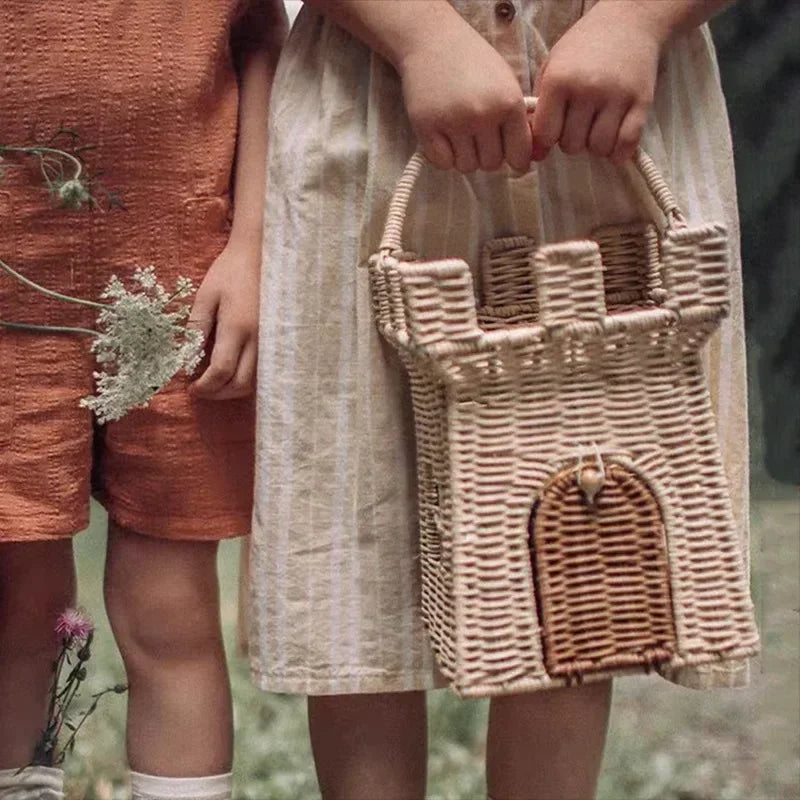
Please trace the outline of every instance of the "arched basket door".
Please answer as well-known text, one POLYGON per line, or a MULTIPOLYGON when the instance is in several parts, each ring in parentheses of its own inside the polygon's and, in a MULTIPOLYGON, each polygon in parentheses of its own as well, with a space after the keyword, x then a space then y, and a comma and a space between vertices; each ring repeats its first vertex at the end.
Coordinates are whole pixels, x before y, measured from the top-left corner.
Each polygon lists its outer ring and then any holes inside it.
POLYGON ((556 473, 543 488, 531 514, 530 531, 531 556, 540 617, 546 670, 551 676, 577 681, 588 673, 641 666, 643 670, 670 659, 677 648, 670 585, 665 529, 658 502, 645 480, 624 466, 606 462, 602 472, 577 465, 556 473))

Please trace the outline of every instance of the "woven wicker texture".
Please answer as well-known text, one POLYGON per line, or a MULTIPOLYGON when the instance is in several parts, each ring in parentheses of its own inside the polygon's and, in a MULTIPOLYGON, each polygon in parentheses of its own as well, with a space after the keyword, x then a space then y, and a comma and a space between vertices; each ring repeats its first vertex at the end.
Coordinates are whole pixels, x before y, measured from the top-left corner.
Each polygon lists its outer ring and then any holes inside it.
POLYGON ((397 348, 410 374, 416 424, 424 617, 440 667, 460 695, 487 695, 567 684, 631 672, 670 669, 755 655, 758 641, 743 559, 731 513, 699 351, 727 311, 727 236, 721 224, 687 227, 676 203, 652 161, 640 151, 634 163, 667 222, 662 231, 651 221, 628 222, 596 230, 585 240, 539 246, 527 236, 511 236, 485 243, 477 293, 469 265, 458 259, 422 261, 402 250, 403 225, 413 185, 425 161, 416 154, 397 186, 380 251, 369 260, 375 311, 380 331, 397 348))
POLYGON ((543 489, 531 521, 531 547, 542 626, 545 662, 549 674, 569 676, 592 670, 627 666, 670 658, 676 647, 663 520, 655 497, 637 475, 615 465, 604 472, 586 467, 579 474, 575 468, 561 471, 543 489), (588 502, 582 478, 604 486, 593 502, 588 502))

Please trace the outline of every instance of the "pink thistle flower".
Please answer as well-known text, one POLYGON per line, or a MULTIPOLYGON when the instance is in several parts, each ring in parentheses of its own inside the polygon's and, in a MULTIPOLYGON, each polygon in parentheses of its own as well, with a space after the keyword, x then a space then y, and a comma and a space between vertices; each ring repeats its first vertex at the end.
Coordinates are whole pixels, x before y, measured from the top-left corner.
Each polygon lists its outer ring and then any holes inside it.
POLYGON ((61 639, 75 639, 84 641, 94 632, 94 625, 90 618, 80 609, 70 608, 58 615, 54 631, 61 639))

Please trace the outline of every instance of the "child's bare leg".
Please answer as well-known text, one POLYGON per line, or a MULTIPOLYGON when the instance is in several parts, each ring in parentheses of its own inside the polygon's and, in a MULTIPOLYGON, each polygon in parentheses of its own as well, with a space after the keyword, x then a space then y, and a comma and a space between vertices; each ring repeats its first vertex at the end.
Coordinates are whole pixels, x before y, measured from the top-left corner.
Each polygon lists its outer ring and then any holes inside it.
POLYGON ((309 697, 308 704, 310 734, 318 779, 324 800, 421 800, 425 797, 427 745, 425 694, 421 692, 346 695, 309 697))
POLYGON ((143 536, 111 524, 105 575, 106 608, 125 664, 129 683, 128 756, 131 769, 145 774, 173 777, 190 777, 229 773, 232 761, 232 712, 230 690, 221 630, 216 560, 218 543, 162 540, 143 536))
POLYGON ((28 764, 45 723, 48 691, 52 676, 52 664, 59 648, 54 628, 57 615, 74 602, 75 578, 71 538, 52 542, 0 543, 0 672, 0 769, 14 768, 28 764))
POLYGON ((487 748, 487 781, 491 800, 589 800, 594 797, 602 759, 611 697, 611 681, 605 681, 567 689, 554 689, 526 694, 494 698, 491 702, 487 748))

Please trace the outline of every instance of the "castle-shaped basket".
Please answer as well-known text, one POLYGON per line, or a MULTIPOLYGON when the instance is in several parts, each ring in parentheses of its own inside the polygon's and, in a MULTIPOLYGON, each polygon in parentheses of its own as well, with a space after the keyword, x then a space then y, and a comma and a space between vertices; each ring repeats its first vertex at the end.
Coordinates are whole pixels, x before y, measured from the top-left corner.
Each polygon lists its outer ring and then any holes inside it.
POLYGON ((640 150, 634 164, 667 221, 662 231, 651 221, 601 227, 585 240, 538 246, 524 235, 486 242, 480 265, 480 303, 476 302, 470 265, 459 259, 419 261, 402 249, 403 226, 413 186, 425 162, 420 153, 412 157, 396 189, 379 252, 369 260, 376 316, 382 334, 397 348, 410 375, 416 425, 423 615, 440 668, 458 694, 485 695, 521 691, 655 669, 665 674, 677 668, 755 655, 758 641, 741 546, 733 520, 699 351, 729 309, 726 229, 718 223, 689 227, 653 162, 640 150))

